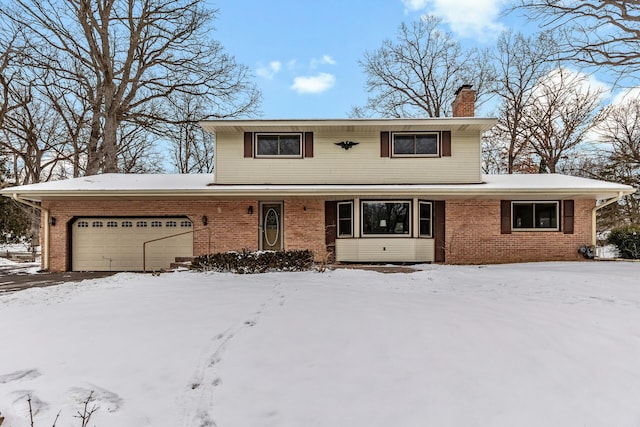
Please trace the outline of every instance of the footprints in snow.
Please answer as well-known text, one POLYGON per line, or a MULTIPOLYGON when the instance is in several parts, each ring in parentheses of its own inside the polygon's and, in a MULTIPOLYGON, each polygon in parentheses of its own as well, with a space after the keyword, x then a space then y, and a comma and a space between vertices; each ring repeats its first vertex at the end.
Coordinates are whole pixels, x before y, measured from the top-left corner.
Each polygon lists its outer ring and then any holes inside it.
POLYGON ((209 347, 204 353, 193 377, 186 395, 183 422, 183 426, 196 426, 200 427, 217 426, 210 412, 212 406, 215 389, 222 384, 218 366, 222 361, 222 357, 231 340, 243 329, 256 327, 264 313, 277 306, 284 306, 287 299, 280 283, 276 283, 273 287, 274 292, 263 302, 250 318, 240 322, 225 331, 214 336, 209 347))
POLYGON ((23 380, 28 380, 36 378, 42 374, 36 369, 28 369, 26 370, 19 370, 8 374, 0 375, 0 384, 5 384, 11 382, 23 380))

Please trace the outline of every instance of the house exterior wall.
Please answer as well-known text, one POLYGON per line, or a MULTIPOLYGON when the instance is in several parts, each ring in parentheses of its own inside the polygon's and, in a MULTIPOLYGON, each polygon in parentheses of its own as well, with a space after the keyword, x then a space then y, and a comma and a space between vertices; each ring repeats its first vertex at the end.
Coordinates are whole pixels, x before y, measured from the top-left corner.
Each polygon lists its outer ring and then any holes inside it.
POLYGON ((481 149, 479 132, 451 132, 451 157, 415 158, 380 157, 380 132, 365 132, 351 129, 343 132, 333 131, 329 132, 310 129, 300 129, 300 131, 314 131, 313 157, 288 159, 284 158, 244 158, 244 132, 229 133, 220 131, 216 133, 216 183, 221 184, 366 184, 477 183, 481 182, 481 149), (360 143, 347 151, 334 143, 348 140, 360 143))
MULTIPOLYGON (((69 222, 78 217, 106 217, 139 216, 143 217, 166 216, 186 216, 193 222, 194 238, 194 255, 246 249, 257 250, 259 246, 259 213, 257 200, 239 200, 217 201, 198 200, 164 201, 159 200, 137 201, 106 200, 98 201, 68 201, 44 201, 43 207, 50 210, 50 215, 56 218, 56 225, 50 227, 50 249, 49 271, 65 271, 70 268, 69 252, 70 236, 69 222), (203 216, 207 216, 207 226, 203 225, 203 216), (253 214, 248 213, 248 206, 253 206, 253 214)), ((324 234, 324 206, 322 201, 314 200, 284 200, 285 249, 312 249, 318 261, 325 257, 324 234)))
POLYGON ((549 261, 572 261, 585 259, 577 252, 580 246, 591 242, 591 213, 595 204, 595 200, 575 200, 574 217, 574 234, 565 234, 561 231, 545 232, 538 231, 516 232, 509 234, 501 234, 501 219, 500 200, 447 200, 446 205, 446 229, 445 248, 446 264, 469 264, 549 261))

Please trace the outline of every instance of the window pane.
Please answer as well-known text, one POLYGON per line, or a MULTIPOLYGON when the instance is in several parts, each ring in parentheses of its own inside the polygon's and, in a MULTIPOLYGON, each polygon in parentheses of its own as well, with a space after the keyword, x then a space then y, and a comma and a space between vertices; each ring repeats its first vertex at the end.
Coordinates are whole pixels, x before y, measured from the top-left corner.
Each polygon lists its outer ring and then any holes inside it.
POLYGON ((557 203, 536 203, 535 206, 536 221, 535 222, 535 228, 557 228, 557 203))
POLYGON ((351 203, 342 203, 338 205, 338 215, 339 219, 344 219, 351 218, 351 213, 352 207, 351 203))
POLYGON ((257 144, 257 155, 278 155, 278 136, 266 136, 262 135, 264 136, 259 136, 257 144))
POLYGON ((348 219, 340 219, 338 223, 338 235, 341 236, 351 236, 352 234, 352 222, 350 218, 348 219))
POLYGON ((430 135, 416 135, 416 154, 424 154, 433 155, 438 153, 438 144, 437 137, 434 133, 430 135))
POLYGON ((280 155, 301 155, 300 151, 301 145, 299 136, 295 135, 291 136, 280 136, 280 155))
POLYGON ((346 203, 338 203, 338 236, 350 236, 353 234, 352 227, 352 202, 346 203))
POLYGON ((394 145, 393 143, 394 154, 398 155, 407 154, 415 154, 414 139, 414 135, 394 135, 394 145))
POLYGON ((363 230, 363 234, 371 234, 375 235, 388 234, 409 234, 409 208, 410 204, 407 202, 363 202, 362 222, 363 230))
POLYGON ((513 203, 513 223, 512 225, 514 229, 523 228, 534 228, 533 203, 513 203))
POLYGON ((419 234, 422 236, 431 236, 432 232, 431 227, 431 207, 432 207, 430 203, 420 203, 419 213, 420 215, 419 221, 420 227, 419 234))

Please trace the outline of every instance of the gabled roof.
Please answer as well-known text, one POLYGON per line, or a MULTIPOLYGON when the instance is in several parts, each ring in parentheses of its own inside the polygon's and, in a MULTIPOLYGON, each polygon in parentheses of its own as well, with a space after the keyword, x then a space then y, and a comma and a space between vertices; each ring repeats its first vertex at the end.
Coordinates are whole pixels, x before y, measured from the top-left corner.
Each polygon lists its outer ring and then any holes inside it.
POLYGON ((361 197, 425 197, 433 200, 452 199, 492 199, 501 198, 517 200, 586 199, 605 199, 636 192, 631 186, 603 181, 557 174, 483 175, 483 183, 457 184, 355 184, 351 185, 321 184, 308 185, 302 184, 276 185, 263 184, 257 185, 215 185, 212 174, 105 174, 1 189, 0 194, 11 197, 14 193, 24 199, 35 201, 59 199, 171 199, 252 198, 317 197, 337 199, 356 196, 361 197))

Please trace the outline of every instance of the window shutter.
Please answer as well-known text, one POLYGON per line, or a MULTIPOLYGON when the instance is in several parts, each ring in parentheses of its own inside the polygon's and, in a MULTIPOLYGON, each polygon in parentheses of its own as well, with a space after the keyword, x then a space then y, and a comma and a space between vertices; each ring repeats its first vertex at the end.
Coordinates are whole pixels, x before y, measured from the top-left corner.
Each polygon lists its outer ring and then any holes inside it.
POLYGON ((434 210, 433 214, 434 228, 433 232, 434 234, 434 244, 435 246, 434 261, 442 263, 445 262, 445 234, 446 230, 445 225, 445 201, 434 201, 433 206, 434 210))
POLYGON ((442 143, 442 147, 441 156, 444 157, 450 157, 451 155, 451 132, 449 131, 444 131, 441 133, 442 143))
POLYGON ((305 132, 304 135, 304 157, 307 157, 312 158, 313 156, 313 132, 305 132))
POLYGON ((390 157, 390 143, 389 136, 390 138, 389 132, 381 132, 380 135, 380 156, 383 157, 390 157))
POLYGON ((325 224, 326 244, 327 252, 331 253, 335 253, 335 245, 337 233, 337 202, 333 201, 325 201, 325 224))
POLYGON ((253 156, 253 133, 251 132, 245 132, 244 135, 244 157, 247 158, 252 158, 253 156))
POLYGON ((511 201, 507 200, 501 200, 501 234, 511 234, 511 201))
POLYGON ((563 213, 563 230, 564 234, 574 234, 574 200, 564 200, 562 205, 563 213))

